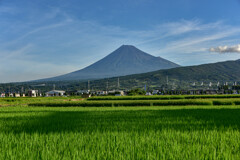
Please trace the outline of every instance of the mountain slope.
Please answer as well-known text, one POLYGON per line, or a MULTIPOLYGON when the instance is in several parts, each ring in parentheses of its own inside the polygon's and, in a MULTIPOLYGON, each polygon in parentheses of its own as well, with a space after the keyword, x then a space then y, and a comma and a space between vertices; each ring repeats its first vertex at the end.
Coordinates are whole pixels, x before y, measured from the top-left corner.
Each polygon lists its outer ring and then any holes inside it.
POLYGON ((104 58, 93 64, 81 70, 76 71, 71 73, 60 76, 42 80, 44 81, 48 81, 71 80, 80 80, 105 78, 110 77, 121 76, 125 75, 141 73, 154 71, 162 69, 166 69, 171 68, 178 67, 180 66, 176 64, 160 57, 155 57, 140 50, 133 46, 128 45, 124 45, 119 48, 104 58))
MULTIPOLYGON (((153 86, 157 87, 158 86, 165 85, 168 77, 169 84, 173 84, 178 85, 179 88, 183 88, 190 87, 191 82, 199 82, 197 85, 200 85, 200 82, 204 82, 205 86, 210 82, 215 83, 220 82, 221 85, 225 82, 229 82, 240 81, 240 59, 235 61, 228 61, 201 65, 195 66, 180 67, 176 68, 168 69, 145 73, 125 76, 120 77, 120 84, 121 88, 129 89, 133 87, 142 87, 146 84, 149 86, 153 86)), ((106 84, 106 79, 98 80, 92 82, 94 85, 104 89, 106 84)), ((116 88, 117 82, 117 78, 108 78, 109 85, 116 88)))
MULTIPOLYGON (((237 61, 228 61, 201 65, 195 66, 183 67, 166 70, 161 71, 157 72, 152 72, 152 76, 158 74, 165 75, 173 78, 174 79, 178 79, 182 81, 190 81, 188 80, 195 81, 204 81, 208 80, 217 81, 238 80, 240 80, 240 60, 235 60, 237 61)), ((144 77, 146 75, 139 75, 140 77, 144 77)))
MULTIPOLYGON (((222 86, 224 82, 228 82, 231 86, 233 81, 237 81, 239 86, 240 78, 240 59, 235 61, 228 61, 209 64, 205 64, 196 66, 181 67, 170 69, 161 70, 157 71, 140 74, 136 74, 125 76, 119 77, 120 83, 120 89, 143 88, 145 84, 148 87, 157 89, 161 88, 170 89, 174 88, 178 89, 203 88, 208 88, 209 81, 213 83, 214 88, 219 81, 222 86), (168 77, 168 87, 166 84, 166 77, 168 77), (204 87, 199 85, 204 81, 204 87), (193 82, 196 82, 196 86, 192 86, 193 82)), ((46 87, 40 89, 43 91, 49 91, 53 85, 56 85, 56 88, 62 90, 72 90, 87 89, 88 85, 88 81, 52 81, 47 83, 46 87)), ((107 90, 118 89, 118 77, 113 78, 108 78, 90 81, 90 86, 91 90, 107 90), (108 87, 107 87, 106 83, 108 81, 108 87)), ((7 90, 10 86, 12 90, 21 90, 22 86, 25 88, 31 88, 37 82, 26 82, 28 83, 4 84, 0 85, 1 90, 7 90)))

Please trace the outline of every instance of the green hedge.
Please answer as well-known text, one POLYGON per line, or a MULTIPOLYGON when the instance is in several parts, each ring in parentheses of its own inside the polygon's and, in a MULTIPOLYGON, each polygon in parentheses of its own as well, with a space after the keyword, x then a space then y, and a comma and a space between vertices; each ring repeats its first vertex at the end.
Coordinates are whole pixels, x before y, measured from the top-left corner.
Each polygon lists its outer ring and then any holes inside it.
POLYGON ((240 101, 234 101, 235 106, 236 105, 240 105, 240 101))
POLYGON ((233 105, 236 104, 232 101, 228 101, 226 100, 227 101, 214 100, 213 102, 212 100, 213 105, 233 105))
POLYGON ((119 97, 113 96, 102 96, 92 97, 86 100, 91 101, 105 101, 110 100, 108 101, 115 100, 172 100, 189 99, 218 99, 235 98, 240 98, 240 95, 175 95, 171 96, 167 95, 159 95, 155 96, 123 96, 119 97))
POLYGON ((185 98, 186 99, 219 99, 234 98, 240 98, 240 95, 188 95, 184 96, 185 98))
POLYGON ((75 102, 58 102, 40 103, 30 103, 29 106, 39 106, 58 107, 67 107, 71 106, 88 107, 110 107, 129 106, 178 106, 197 105, 212 105, 212 102, 210 101, 202 101, 190 100, 192 101, 186 100, 175 100, 167 101, 169 100, 163 101, 140 101, 134 100, 136 101, 93 101, 75 102))
POLYGON ((184 100, 186 101, 164 101, 154 102, 153 105, 156 106, 170 106, 168 105, 175 106, 180 106, 195 105, 212 105, 212 102, 210 101, 200 101, 186 100, 188 101, 184 100))
POLYGON ((122 96, 118 97, 114 96, 107 96, 103 97, 92 97, 86 100, 90 101, 94 101, 107 100, 169 100, 174 99, 172 100, 177 99, 184 99, 184 97, 182 96, 122 96))

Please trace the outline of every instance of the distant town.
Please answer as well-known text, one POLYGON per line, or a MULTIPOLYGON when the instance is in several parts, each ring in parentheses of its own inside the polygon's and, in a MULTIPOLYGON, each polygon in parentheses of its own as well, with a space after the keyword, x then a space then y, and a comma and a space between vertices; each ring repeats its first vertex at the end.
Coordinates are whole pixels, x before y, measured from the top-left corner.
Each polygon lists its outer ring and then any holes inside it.
MULTIPOLYGON (((136 95, 144 95, 148 96, 153 95, 202 95, 229 94, 240 94, 240 85, 237 84, 237 82, 233 82, 231 86, 227 82, 222 85, 221 86, 218 82, 214 87, 211 81, 208 85, 204 87, 203 81, 200 85, 203 88, 199 88, 199 86, 196 86, 196 82, 195 81, 192 85, 191 83, 191 89, 178 89, 174 88, 170 85, 168 86, 167 84, 162 86, 157 89, 149 89, 146 85, 141 88, 127 89, 120 90, 122 89, 117 89, 109 90, 107 85, 106 89, 102 90, 92 90, 91 91, 90 86, 88 81, 88 88, 86 89, 74 90, 61 90, 55 89, 55 83, 52 87, 52 90, 51 90, 44 92, 44 89, 25 89, 21 86, 21 90, 12 89, 9 87, 5 90, 1 89, 0 92, 0 98, 7 97, 45 97, 68 96, 81 96, 84 98, 88 98, 92 96, 124 96, 131 95, 129 96, 136 95)), ((34 85, 35 88, 40 87, 45 87, 45 84, 37 84, 39 85, 34 85)), ((119 85, 118 88, 120 88, 119 85)))

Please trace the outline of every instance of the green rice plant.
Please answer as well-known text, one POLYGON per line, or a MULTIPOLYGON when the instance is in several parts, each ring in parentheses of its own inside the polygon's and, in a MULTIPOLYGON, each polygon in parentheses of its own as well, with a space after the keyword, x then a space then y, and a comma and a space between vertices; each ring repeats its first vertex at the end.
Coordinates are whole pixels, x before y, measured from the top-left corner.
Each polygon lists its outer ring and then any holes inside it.
POLYGON ((156 107, 146 107, 77 107, 0 107, 0 159, 16 159, 20 160, 31 159, 81 159, 85 160, 108 159, 130 160, 135 159, 214 159, 218 160, 225 159, 240 159, 240 106, 196 106, 156 107))
POLYGON ((180 106, 195 105, 212 105, 212 102, 210 101, 201 101, 197 100, 199 101, 193 100, 186 100, 182 101, 161 101, 155 102, 154 101, 153 106, 180 106))
POLYGON ((156 100, 129 100, 125 101, 91 101, 73 102, 45 102, 31 103, 27 105, 32 106, 38 106, 57 107, 67 107, 71 106, 86 107, 94 107, 92 106, 99 107, 110 107, 129 106, 177 106, 196 105, 212 105, 212 103, 211 101, 201 100, 166 100, 162 101, 156 100))
POLYGON ((219 99, 234 98, 240 98, 240 95, 187 95, 183 97, 186 99, 219 99))
POLYGON ((240 105, 240 101, 238 100, 239 101, 234 101, 235 106, 236 105, 240 105))
POLYGON ((94 101, 109 100, 169 100, 174 99, 172 100, 177 99, 184 99, 184 97, 182 96, 118 96, 120 97, 114 96, 95 96, 97 97, 93 97, 86 99, 89 101, 94 101))
POLYGON ((89 101, 98 101, 115 100, 166 100, 189 99, 227 99, 231 98, 235 99, 236 98, 240 98, 240 95, 157 95, 153 96, 122 96, 118 97, 114 96, 97 96, 86 99, 89 101))
POLYGON ((0 107, 1 105, 4 106, 13 106, 26 105, 30 103, 45 102, 58 102, 69 101, 73 98, 76 98, 74 97, 20 97, 22 98, 18 97, 20 98, 0 98, 0 107))
POLYGON ((212 101, 213 105, 234 105, 234 102, 233 101, 225 100, 226 101, 222 100, 214 100, 212 101))

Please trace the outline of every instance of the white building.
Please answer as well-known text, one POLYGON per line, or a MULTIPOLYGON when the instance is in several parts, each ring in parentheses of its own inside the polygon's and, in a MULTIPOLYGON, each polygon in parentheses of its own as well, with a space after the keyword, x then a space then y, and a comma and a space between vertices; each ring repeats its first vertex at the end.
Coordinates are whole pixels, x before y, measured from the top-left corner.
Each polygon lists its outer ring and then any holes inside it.
POLYGON ((148 96, 153 95, 149 92, 147 92, 146 95, 148 96))
POLYGON ((21 97, 20 93, 14 93, 14 97, 21 97))
POLYGON ((53 91, 46 92, 46 97, 60 96, 63 96, 65 93, 65 91, 57 90, 51 90, 53 91))
POLYGON ((115 96, 124 96, 124 91, 116 91, 115 94, 115 96))
POLYGON ((77 93, 84 94, 89 94, 90 92, 90 90, 80 90, 76 92, 79 92, 77 93))
POLYGON ((97 91, 97 93, 96 91, 97 95, 107 95, 109 93, 106 91, 97 91))
POLYGON ((5 97, 5 93, 0 93, 0 97, 3 97, 1 98, 5 97))
POLYGON ((151 93, 154 95, 157 95, 159 92, 159 90, 155 90, 151 93))
POLYGON ((10 97, 14 97, 14 94, 13 93, 9 93, 8 96, 10 97))
POLYGON ((31 97, 37 97, 38 95, 38 90, 29 90, 28 92, 28 96, 31 97))

